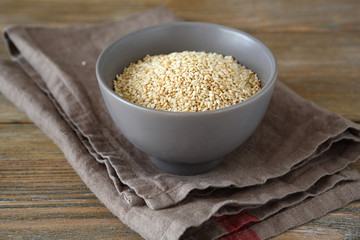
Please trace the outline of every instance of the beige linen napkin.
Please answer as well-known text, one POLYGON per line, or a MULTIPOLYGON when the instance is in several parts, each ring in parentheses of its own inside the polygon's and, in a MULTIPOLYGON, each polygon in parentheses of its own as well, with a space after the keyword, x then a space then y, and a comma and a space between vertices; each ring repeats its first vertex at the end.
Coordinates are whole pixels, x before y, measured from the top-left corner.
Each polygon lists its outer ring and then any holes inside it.
POLYGON ((270 106, 262 122, 250 139, 232 153, 213 171, 195 176, 177 176, 163 172, 152 165, 147 156, 132 146, 116 128, 104 105, 95 77, 95 63, 102 49, 112 41, 130 32, 149 26, 179 20, 163 8, 150 11, 116 22, 97 26, 58 28, 24 27, 19 26, 6 29, 4 35, 12 57, 16 63, 4 62, 0 64, 0 89, 2 93, 28 114, 29 118, 36 124, 58 145, 74 168, 86 184, 109 209, 124 222, 147 239, 176 239, 180 238, 211 239, 220 237, 242 239, 265 239, 324 214, 360 197, 358 173, 347 169, 348 164, 355 161, 360 154, 359 129, 354 123, 339 116, 319 108, 312 103, 299 97, 281 83, 277 82, 270 106))

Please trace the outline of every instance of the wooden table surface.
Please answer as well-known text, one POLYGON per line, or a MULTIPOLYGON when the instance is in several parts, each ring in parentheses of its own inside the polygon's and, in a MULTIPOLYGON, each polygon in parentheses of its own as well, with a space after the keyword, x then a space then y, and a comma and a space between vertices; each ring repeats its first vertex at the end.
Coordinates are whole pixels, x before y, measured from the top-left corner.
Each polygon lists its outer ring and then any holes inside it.
MULTIPOLYGON (((165 6, 185 20, 217 23, 244 30, 254 35, 266 43, 276 55, 279 65, 279 79, 304 98, 310 99, 322 107, 339 114, 359 124, 360 120, 360 0, 339 1, 331 0, 318 1, 304 0, 293 1, 283 0, 274 1, 220 0, 207 1, 203 0, 171 0, 167 1, 155 0, 31 0, 0 0, 0 30, 12 24, 33 24, 47 26, 66 26, 101 23, 118 19, 158 6, 165 6)), ((140 239, 142 238, 114 217, 85 185, 73 170, 58 147, 45 135, 21 112, 1 94, 0 97, 0 239, 140 239)), ((291 230, 273 239, 279 240, 292 239, 360 239, 360 201, 356 201, 323 217, 291 230)), ((9 59, 2 39, 0 45, 0 59, 9 59)), ((360 160, 351 166, 360 172, 360 160)))

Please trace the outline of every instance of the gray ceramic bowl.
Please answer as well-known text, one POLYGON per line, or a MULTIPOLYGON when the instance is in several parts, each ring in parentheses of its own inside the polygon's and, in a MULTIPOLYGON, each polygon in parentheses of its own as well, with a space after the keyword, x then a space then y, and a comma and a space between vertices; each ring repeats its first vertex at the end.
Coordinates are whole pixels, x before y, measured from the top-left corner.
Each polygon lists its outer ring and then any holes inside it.
POLYGON ((108 110, 117 126, 126 138, 139 149, 148 154, 155 165, 161 169, 174 174, 189 175, 202 173, 210 170, 220 163, 224 156, 236 148, 250 136, 261 121, 270 100, 277 75, 277 64, 274 55, 263 43, 254 37, 241 31, 227 27, 213 24, 190 22, 180 22, 155 26, 132 33, 113 42, 99 56, 96 67, 96 72, 100 88, 108 110), (241 63, 257 73, 262 82, 262 88, 257 94, 241 103, 222 109, 204 112, 172 112, 156 110, 140 106, 123 99, 113 91, 113 78, 131 63, 150 55, 165 54, 184 50, 213 52, 232 56, 241 63))

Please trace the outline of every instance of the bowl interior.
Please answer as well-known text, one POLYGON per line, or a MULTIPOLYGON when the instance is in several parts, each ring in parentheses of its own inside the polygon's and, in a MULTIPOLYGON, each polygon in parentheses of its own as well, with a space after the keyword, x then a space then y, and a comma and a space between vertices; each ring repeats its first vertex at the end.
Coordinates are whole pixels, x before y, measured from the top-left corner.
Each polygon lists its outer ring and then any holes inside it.
POLYGON ((160 25, 135 32, 115 41, 107 47, 99 57, 97 65, 97 74, 100 82, 102 82, 108 90, 112 91, 115 75, 122 73, 123 69, 128 66, 131 62, 136 62, 146 56, 146 54, 152 55, 163 54, 188 50, 189 51, 197 51, 214 52, 219 54, 232 56, 241 64, 257 73, 262 83, 262 92, 266 89, 269 82, 275 81, 277 70, 276 60, 271 52, 262 42, 250 35, 241 31, 215 24, 203 23, 180 22, 160 25))

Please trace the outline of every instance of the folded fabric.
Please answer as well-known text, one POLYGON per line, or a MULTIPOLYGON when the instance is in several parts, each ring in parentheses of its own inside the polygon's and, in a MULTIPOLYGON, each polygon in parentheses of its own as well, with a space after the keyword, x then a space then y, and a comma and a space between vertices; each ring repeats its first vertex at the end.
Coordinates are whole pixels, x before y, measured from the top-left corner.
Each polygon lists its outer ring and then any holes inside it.
POLYGON ((61 149, 70 163, 86 184, 108 208, 126 224, 147 239, 211 239, 220 237, 240 239, 246 235, 250 239, 265 239, 324 214, 360 197, 360 178, 357 172, 350 170, 346 167, 360 156, 360 129, 353 123, 335 114, 324 110, 298 96, 279 81, 276 85, 269 108, 262 122, 253 135, 242 145, 228 156, 216 169, 204 174, 192 176, 178 176, 169 174, 158 169, 149 161, 148 156, 138 150, 128 142, 116 128, 104 105, 95 75, 95 63, 102 49, 112 41, 128 33, 148 26, 180 20, 161 7, 117 22, 95 26, 59 28, 25 27, 11 27, 3 31, 12 59, 17 63, 3 61, 0 65, 0 89, 3 94, 28 114, 29 118, 43 130, 61 149))

